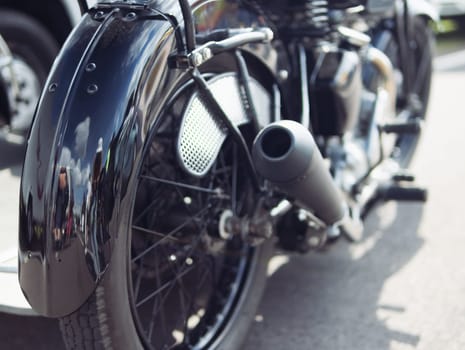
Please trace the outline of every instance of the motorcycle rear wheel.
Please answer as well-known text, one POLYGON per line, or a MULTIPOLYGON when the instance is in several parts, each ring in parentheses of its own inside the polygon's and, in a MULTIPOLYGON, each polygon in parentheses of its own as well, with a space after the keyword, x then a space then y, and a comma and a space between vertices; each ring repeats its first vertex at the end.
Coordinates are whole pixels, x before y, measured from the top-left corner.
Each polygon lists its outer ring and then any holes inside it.
POLYGON ((138 179, 133 189, 132 215, 119 221, 127 227, 127 238, 117 238, 110 265, 102 281, 88 301, 74 313, 60 320, 60 326, 67 349, 239 349, 253 319, 265 286, 267 263, 272 252, 272 241, 268 240, 258 247, 252 247, 240 236, 221 238, 219 231, 221 215, 228 210, 244 215, 250 214, 254 203, 252 187, 247 176, 237 176, 246 172, 234 143, 226 138, 215 164, 206 176, 200 178, 190 175, 179 166, 176 153, 177 136, 187 96, 194 87, 188 84, 171 99, 149 134, 140 161, 138 179))

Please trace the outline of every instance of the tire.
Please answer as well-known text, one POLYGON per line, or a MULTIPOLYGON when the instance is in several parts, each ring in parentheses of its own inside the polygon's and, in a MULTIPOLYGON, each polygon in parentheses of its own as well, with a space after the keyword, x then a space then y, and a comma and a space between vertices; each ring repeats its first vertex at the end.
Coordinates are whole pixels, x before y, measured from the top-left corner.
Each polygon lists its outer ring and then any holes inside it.
MULTIPOLYGON (((411 74, 413 83, 412 90, 410 93, 410 98, 414 106, 415 111, 412 115, 413 118, 425 119, 429 100, 432 79, 433 67, 434 45, 435 42, 432 30, 429 26, 427 19, 422 17, 415 17, 413 25, 413 39, 411 42, 409 55, 412 59, 410 66, 414 67, 412 71, 403 74, 411 74)), ((401 135, 397 143, 399 161, 402 166, 407 167, 413 156, 420 138, 420 134, 415 134, 411 135, 401 135)))
POLYGON ((13 54, 20 57, 33 69, 42 85, 45 81, 51 66, 58 52, 59 47, 57 42, 44 26, 33 18, 25 14, 11 10, 0 9, 0 33, 4 38, 13 54))
MULTIPOLYGON (((4 9, 0 9, 0 34, 8 45, 13 57, 13 70, 19 89, 18 96, 13 97, 10 103, 11 111, 10 115, 6 116, 6 121, 14 131, 20 131, 25 132, 29 129, 29 124, 32 120, 32 116, 42 88, 46 80, 49 71, 59 49, 58 44, 51 34, 37 21, 33 18, 25 14, 16 11, 4 9)), ((12 73, 7 73, 8 75, 2 79, 8 82, 12 73)))
POLYGON ((255 201, 250 180, 247 176, 235 177, 233 173, 244 174, 244 164, 237 156, 236 145, 227 138, 211 170, 202 178, 191 176, 179 166, 176 150, 178 132, 187 100, 194 89, 189 82, 178 89, 166 106, 146 139, 139 165, 138 179, 128 190, 134 194, 128 215, 122 213, 118 221, 126 230, 116 241, 111 261, 102 281, 88 301, 76 312, 60 320, 60 326, 67 349, 238 349, 246 336, 265 287, 267 263, 271 255, 273 246, 270 238, 257 247, 250 245, 239 235, 220 239, 219 228, 221 215, 227 210, 234 210, 240 215, 251 213, 255 201), (209 188, 222 189, 224 196, 220 196, 209 188))

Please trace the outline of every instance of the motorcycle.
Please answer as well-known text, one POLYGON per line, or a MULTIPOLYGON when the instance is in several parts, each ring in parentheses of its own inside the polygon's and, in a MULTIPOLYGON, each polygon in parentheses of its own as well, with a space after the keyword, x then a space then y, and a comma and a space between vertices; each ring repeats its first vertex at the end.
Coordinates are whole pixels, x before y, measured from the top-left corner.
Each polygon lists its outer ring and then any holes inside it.
POLYGON ((28 141, 20 191, 19 226, 19 282, 28 301, 39 314, 60 319, 60 326, 67 348, 236 349, 243 341, 265 286, 267 264, 276 246, 292 253, 323 249, 342 236, 354 242, 362 238, 364 217, 377 202, 388 200, 426 201, 427 191, 415 185, 415 178, 405 170, 417 144, 426 111, 431 81, 433 36, 428 23, 438 18, 433 8, 424 0, 331 0, 268 1, 254 0, 185 0, 173 1, 134 0, 130 1, 100 1, 91 9, 81 0, 82 20, 70 35, 53 66, 38 105, 28 141))

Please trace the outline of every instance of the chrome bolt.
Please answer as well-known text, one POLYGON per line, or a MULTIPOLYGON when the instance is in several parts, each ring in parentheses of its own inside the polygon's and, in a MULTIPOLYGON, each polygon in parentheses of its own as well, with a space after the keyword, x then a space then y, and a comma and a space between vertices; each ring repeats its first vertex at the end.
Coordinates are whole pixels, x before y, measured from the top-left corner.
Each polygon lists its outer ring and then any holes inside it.
POLYGON ((55 92, 58 86, 58 84, 57 83, 53 83, 49 85, 48 90, 48 91, 53 93, 54 92, 55 92))
POLYGON ((289 76, 289 72, 286 70, 280 70, 278 73, 279 77, 281 81, 285 81, 287 80, 289 76))
POLYGON ((129 12, 125 17, 126 20, 130 21, 135 20, 137 16, 136 17, 136 13, 132 12, 129 12))
POLYGON ((201 54, 197 52, 192 54, 191 61, 194 66, 198 66, 202 64, 203 63, 203 59, 202 54, 201 54))
POLYGON ((203 61, 205 61, 209 60, 213 56, 212 52, 210 48, 204 48, 202 51, 202 55, 203 61))
POLYGON ((95 94, 98 90, 98 86, 96 84, 92 84, 88 86, 87 91, 88 94, 95 94))
POLYGON ((94 18, 94 19, 99 20, 97 19, 102 19, 104 17, 105 13, 103 11, 99 11, 95 13, 94 18))
POLYGON ((312 247, 318 247, 320 243, 320 238, 316 236, 313 236, 308 239, 308 244, 312 247))
POLYGON ((91 63, 87 64, 87 65, 85 69, 87 72, 91 72, 95 70, 96 68, 96 64, 94 63, 91 63))

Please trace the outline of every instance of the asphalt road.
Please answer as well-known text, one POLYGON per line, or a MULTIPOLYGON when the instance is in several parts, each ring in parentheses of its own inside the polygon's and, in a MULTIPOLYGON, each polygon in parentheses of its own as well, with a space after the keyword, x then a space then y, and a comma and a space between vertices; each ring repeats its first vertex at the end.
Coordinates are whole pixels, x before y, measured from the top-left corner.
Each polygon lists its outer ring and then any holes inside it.
MULTIPOLYGON (((430 188, 430 199, 426 205, 389 203, 373 211, 366 223, 367 236, 361 243, 349 245, 341 240, 325 254, 315 253, 302 256, 278 257, 279 267, 270 277, 263 301, 243 350, 303 350, 314 349, 323 350, 346 349, 350 350, 465 349, 465 211, 465 156, 465 58, 450 57, 439 64, 440 70, 435 73, 429 116, 423 139, 413 165, 419 182, 430 188)), ((35 317, 23 317, 0 313, 0 349, 63 349, 56 321, 35 317)), ((0 170, 9 167, 11 176, 18 176, 17 164, 0 163, 0 170)))
POLYGON ((419 182, 430 189, 427 205, 389 203, 377 209, 369 216, 366 226, 367 237, 361 243, 350 245, 341 242, 326 254, 312 254, 305 256, 294 256, 271 276, 256 322, 252 327, 244 350, 286 349, 301 350, 315 349, 324 350, 345 349, 349 350, 465 349, 465 253, 465 216, 464 212, 465 184, 465 105, 465 52, 460 57, 450 56, 437 62, 442 68, 435 75, 427 126, 413 167, 419 182))

